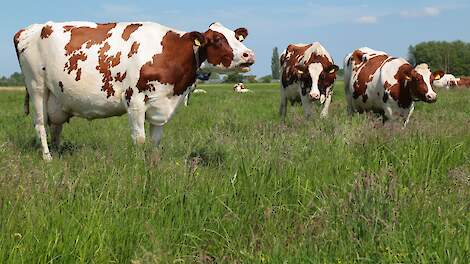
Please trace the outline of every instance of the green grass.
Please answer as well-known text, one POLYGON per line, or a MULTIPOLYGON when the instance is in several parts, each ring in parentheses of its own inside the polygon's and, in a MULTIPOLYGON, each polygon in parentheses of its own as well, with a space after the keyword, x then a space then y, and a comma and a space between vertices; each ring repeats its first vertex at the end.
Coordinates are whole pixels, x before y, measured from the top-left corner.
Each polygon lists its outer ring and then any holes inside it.
POLYGON ((439 91, 438 102, 432 105, 419 103, 408 129, 402 130, 395 126, 383 126, 374 117, 365 115, 347 117, 342 83, 337 83, 329 119, 304 121, 300 106, 288 107, 287 123, 281 126, 278 115, 279 94, 277 85, 249 85, 254 94, 235 94, 229 85, 199 86, 209 92, 205 95, 193 95, 189 108, 181 107, 171 122, 165 127, 161 151, 153 151, 150 144, 140 148, 132 145, 126 116, 92 121, 75 118, 64 127, 62 148, 51 163, 43 163, 31 119, 22 113, 23 92, 1 92, 0 99, 2 114, 0 126, 0 263, 322 263, 467 263, 470 255, 470 91, 439 91))

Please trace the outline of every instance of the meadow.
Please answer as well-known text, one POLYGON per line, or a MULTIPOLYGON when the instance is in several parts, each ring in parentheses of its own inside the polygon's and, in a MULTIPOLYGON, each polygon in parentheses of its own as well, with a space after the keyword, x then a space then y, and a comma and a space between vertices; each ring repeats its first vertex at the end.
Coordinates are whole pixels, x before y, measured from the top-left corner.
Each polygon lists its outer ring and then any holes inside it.
POLYGON ((0 96, 0 221, 0 263, 352 263, 468 263, 470 256, 470 90, 438 91, 438 101, 434 104, 419 103, 407 129, 403 130, 398 126, 384 126, 372 115, 347 116, 342 82, 337 82, 329 119, 319 120, 319 107, 313 120, 305 121, 301 106, 288 107, 287 122, 281 125, 278 114, 279 96, 278 84, 248 84, 254 93, 234 94, 230 85, 199 85, 209 93, 192 96, 188 107, 182 106, 164 130, 161 149, 155 152, 150 143, 140 147, 132 146, 127 116, 91 121, 74 118, 64 127, 62 147, 50 163, 43 163, 31 118, 23 113, 23 91, 1 91, 0 96))

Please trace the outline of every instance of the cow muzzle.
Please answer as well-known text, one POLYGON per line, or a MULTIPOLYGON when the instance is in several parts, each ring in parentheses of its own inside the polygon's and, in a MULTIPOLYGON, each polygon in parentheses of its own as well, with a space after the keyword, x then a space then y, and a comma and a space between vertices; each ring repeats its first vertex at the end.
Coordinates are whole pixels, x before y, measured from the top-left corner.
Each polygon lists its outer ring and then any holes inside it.
POLYGON ((426 102, 431 103, 433 103, 437 101, 437 94, 435 93, 429 93, 425 95, 426 102))
POLYGON ((248 51, 243 52, 241 58, 241 62, 239 65, 239 66, 243 72, 247 72, 251 69, 249 67, 253 65, 255 62, 255 53, 250 50, 246 50, 248 51))
POLYGON ((320 93, 318 92, 313 92, 313 91, 309 93, 309 96, 312 101, 315 101, 320 99, 320 93))

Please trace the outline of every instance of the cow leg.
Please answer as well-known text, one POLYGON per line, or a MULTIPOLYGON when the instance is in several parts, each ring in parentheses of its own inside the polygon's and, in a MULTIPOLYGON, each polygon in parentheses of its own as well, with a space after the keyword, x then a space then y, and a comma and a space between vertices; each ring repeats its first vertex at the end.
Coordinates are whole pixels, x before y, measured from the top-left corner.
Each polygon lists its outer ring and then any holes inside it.
POLYGON ((62 110, 62 106, 56 96, 50 93, 47 103, 47 111, 50 125, 51 135, 51 145, 55 150, 59 150, 60 144, 60 135, 62 131, 63 124, 69 120, 70 115, 62 110))
POLYGON ((333 93, 331 89, 328 89, 326 93, 326 98, 324 104, 324 106, 321 112, 320 117, 322 118, 326 118, 328 116, 329 108, 331 102, 332 94, 333 93))
POLYGON ((158 147, 160 143, 163 133, 163 125, 157 125, 151 124, 150 126, 150 130, 152 142, 156 148, 157 147, 158 147))
POLYGON ((41 144, 42 148, 42 152, 43 160, 47 161, 51 161, 52 157, 50 153, 47 141, 47 135, 45 125, 47 122, 47 113, 46 104, 48 95, 48 91, 42 88, 32 91, 32 99, 34 106, 35 113, 34 118, 34 126, 41 144))
POLYGON ((312 114, 312 107, 313 103, 311 101, 308 97, 308 95, 303 96, 302 94, 301 96, 301 100, 302 106, 304 110, 304 115, 305 119, 309 120, 311 118, 312 114))
POLYGON ((53 150, 59 150, 60 144, 60 136, 62 131, 63 125, 64 124, 55 124, 51 123, 50 125, 51 135, 51 146, 53 150))
POLYGON ((131 130, 131 136, 134 143, 135 144, 140 145, 145 143, 145 129, 144 125, 145 121, 145 109, 135 108, 128 108, 129 124, 130 122, 131 130))
POLYGON ((279 112, 281 119, 282 122, 285 122, 286 113, 287 109, 287 98, 285 94, 285 88, 281 87, 280 103, 279 112))
POLYGON ((404 130, 409 122, 411 116, 414 111, 414 105, 415 104, 411 105, 409 112, 404 123, 403 128, 404 130))

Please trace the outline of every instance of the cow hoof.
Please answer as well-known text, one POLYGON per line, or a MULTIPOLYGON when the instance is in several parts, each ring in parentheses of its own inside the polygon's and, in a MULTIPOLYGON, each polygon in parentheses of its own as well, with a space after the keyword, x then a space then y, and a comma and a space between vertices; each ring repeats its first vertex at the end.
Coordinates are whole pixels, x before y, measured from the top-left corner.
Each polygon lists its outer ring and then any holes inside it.
POLYGON ((45 162, 49 162, 52 161, 52 157, 50 153, 43 153, 43 159, 45 162))
POLYGON ((137 137, 136 139, 136 143, 137 145, 141 145, 145 144, 145 138, 143 137, 137 137))

